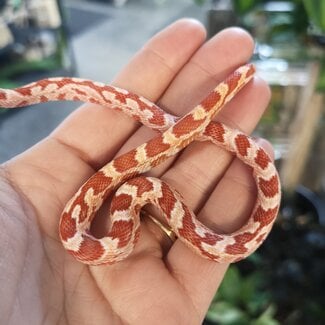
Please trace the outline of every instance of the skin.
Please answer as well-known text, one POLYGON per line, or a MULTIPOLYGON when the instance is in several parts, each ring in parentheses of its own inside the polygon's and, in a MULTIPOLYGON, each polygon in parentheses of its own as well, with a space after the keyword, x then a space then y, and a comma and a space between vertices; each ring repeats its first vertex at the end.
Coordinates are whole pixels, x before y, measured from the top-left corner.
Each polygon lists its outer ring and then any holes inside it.
MULTIPOLYGON (((195 255, 177 239, 173 244, 163 232, 148 219, 143 219, 140 239, 135 250, 128 259, 114 265, 90 267, 75 261, 63 248, 58 235, 58 222, 65 204, 84 181, 100 167, 115 157, 152 138, 156 133, 142 126, 120 113, 94 105, 85 104, 69 116, 56 130, 40 143, 3 165, 0 174, 0 215, 1 231, 0 276, 1 282, 0 323, 15 324, 201 324, 210 303, 229 265, 212 262, 195 255)), ((182 115, 192 108, 212 90, 214 86, 238 66, 247 62, 253 52, 253 41, 247 33, 237 28, 224 30, 205 43, 205 30, 198 22, 186 19, 178 21, 154 36, 134 57, 112 83, 144 96, 175 115, 182 115)), ((177 188, 202 222, 220 232, 234 231, 249 217, 255 198, 255 187, 249 169, 228 153, 209 143, 193 143, 178 156, 160 165, 148 174, 161 178, 177 188)), ((271 94, 265 82, 255 77, 216 118, 249 134, 254 129, 267 105, 271 94)), ((96 218, 92 232, 101 236, 108 221, 105 211, 96 218)), ((271 146, 264 140, 257 141, 272 155, 271 146)))

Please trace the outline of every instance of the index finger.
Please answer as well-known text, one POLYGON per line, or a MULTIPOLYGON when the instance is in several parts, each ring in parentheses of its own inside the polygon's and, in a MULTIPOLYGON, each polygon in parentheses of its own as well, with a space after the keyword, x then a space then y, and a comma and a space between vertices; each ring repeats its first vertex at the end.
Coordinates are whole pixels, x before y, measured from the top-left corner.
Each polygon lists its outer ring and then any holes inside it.
MULTIPOLYGON (((189 59, 205 39, 205 32, 202 26, 194 20, 184 19, 173 24, 155 36, 140 50, 115 79, 113 84, 142 96, 154 102, 160 97, 178 72, 189 59)), ((135 121, 118 112, 91 104, 86 104, 69 117, 52 135, 55 138, 80 152, 90 165, 97 169, 113 158, 120 147, 139 126, 135 121), (80 134, 85 134, 88 136, 81 139, 80 134)))

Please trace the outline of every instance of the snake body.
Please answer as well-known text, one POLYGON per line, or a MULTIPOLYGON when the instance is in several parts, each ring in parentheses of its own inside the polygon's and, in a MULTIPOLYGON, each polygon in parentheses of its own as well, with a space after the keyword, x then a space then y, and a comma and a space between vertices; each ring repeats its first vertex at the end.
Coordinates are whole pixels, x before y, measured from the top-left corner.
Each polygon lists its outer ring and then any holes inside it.
POLYGON ((84 263, 94 265, 114 263, 126 258, 132 251, 140 235, 140 211, 143 206, 150 203, 157 207, 179 239, 191 249, 206 258, 219 262, 234 262, 244 258, 256 250, 268 234, 277 215, 280 202, 280 182, 275 166, 267 154, 254 140, 238 130, 231 129, 224 124, 212 120, 222 107, 234 97, 252 78, 255 72, 253 65, 247 64, 237 69, 214 89, 202 102, 181 118, 176 117, 165 112, 153 103, 142 97, 122 89, 96 82, 75 78, 53 78, 41 80, 13 90, 0 89, 0 106, 7 108, 19 107, 49 101, 73 100, 94 103, 120 110, 148 127, 162 132, 158 136, 113 160, 99 170, 85 182, 67 204, 61 216, 59 227, 59 234, 64 247, 78 260, 84 263), (247 165, 251 167, 257 190, 257 198, 250 218, 241 228, 231 234, 217 234, 201 223, 187 206, 179 193, 165 182, 155 178, 139 176, 183 149, 194 140, 199 141, 210 141, 233 154, 247 165), (107 235, 102 238, 95 238, 90 231, 92 220, 105 200, 113 194, 110 209, 110 225, 107 235))

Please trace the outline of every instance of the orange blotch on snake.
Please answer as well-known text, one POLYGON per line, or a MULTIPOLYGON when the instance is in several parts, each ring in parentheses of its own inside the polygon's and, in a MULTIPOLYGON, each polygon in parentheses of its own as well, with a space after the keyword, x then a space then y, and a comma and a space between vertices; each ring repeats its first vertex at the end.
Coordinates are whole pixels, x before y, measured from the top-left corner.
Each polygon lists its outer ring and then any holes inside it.
POLYGON ((164 212, 165 215, 169 220, 171 216, 171 213, 177 201, 174 194, 171 189, 166 183, 162 183, 161 192, 162 190, 162 195, 159 199, 158 197, 158 202, 161 208, 164 212))
POLYGON ((0 91, 0 100, 6 100, 7 98, 7 96, 5 92, 4 91, 0 91))
MULTIPOLYGON (((49 80, 43 79, 44 80, 39 80, 41 81, 37 82, 37 86, 40 86, 42 89, 43 91, 48 85, 53 84, 53 82, 49 80)), ((59 85, 60 88, 60 82, 54 82, 54 84, 59 85)))
POLYGON ((177 137, 179 138, 184 135, 188 133, 190 133, 196 130, 202 124, 203 120, 195 120, 192 115, 188 115, 186 116, 177 122, 178 123, 173 126, 173 134, 177 137))
POLYGON ((228 93, 230 93, 234 91, 238 85, 239 81, 241 77, 241 74, 237 73, 235 74, 233 74, 226 82, 229 88, 228 91, 228 93))
POLYGON ((126 104, 126 98, 125 94, 117 92, 114 88, 111 88, 110 90, 115 96, 115 100, 116 100, 121 103, 124 104, 126 104))
POLYGON ((235 241, 235 244, 226 246, 225 252, 228 254, 233 255, 240 255, 246 252, 247 252, 247 247, 246 249, 245 244, 253 240, 256 235, 257 230, 256 232, 252 233, 247 233, 249 232, 243 233, 233 237, 235 241))
POLYGON ((131 150, 131 151, 118 157, 114 160, 114 166, 116 170, 116 171, 121 173, 125 171, 135 167, 138 166, 138 163, 135 157, 136 155, 136 150, 131 150))
POLYGON ((279 193, 279 181, 277 176, 275 175, 273 175, 269 180, 265 180, 261 178, 258 181, 259 186, 264 195, 269 198, 273 197, 279 193))
POLYGON ((159 111, 154 111, 156 110, 151 109, 151 111, 153 115, 152 117, 148 119, 149 122, 154 125, 160 125, 158 126, 164 125, 165 121, 163 112, 159 111))
POLYGON ((249 147, 250 149, 250 144, 248 139, 245 135, 241 134, 240 134, 236 136, 235 141, 237 149, 240 155, 245 156, 247 156, 248 152, 249 147))
POLYGON ((111 184, 112 180, 112 178, 105 175, 103 171, 100 170, 93 176, 89 178, 87 182, 83 185, 82 189, 82 193, 86 193, 89 189, 93 190, 95 195, 99 193, 101 193, 111 184))
POLYGON ((66 213, 66 212, 62 214, 59 227, 60 229, 60 235, 62 239, 62 240, 66 241, 74 236, 76 232, 76 220, 72 218, 71 217, 68 213, 66 213))
POLYGON ((111 230, 108 235, 114 239, 116 238, 119 240, 118 247, 119 248, 126 246, 130 241, 132 235, 133 227, 134 229, 134 224, 132 220, 127 220, 129 221, 123 220, 118 220, 113 223, 111 230))
POLYGON ((220 101, 221 97, 219 93, 215 91, 213 91, 201 102, 201 106, 206 110, 208 111, 212 109, 216 104, 217 103, 220 101))
POLYGON ((84 237, 78 251, 72 253, 78 257, 78 259, 86 261, 95 260, 99 259, 104 253, 104 248, 101 244, 96 238, 92 238, 87 236, 88 237, 84 237))
POLYGON ((32 95, 31 90, 31 88, 29 87, 25 87, 23 88, 19 88, 15 90, 21 95, 26 96, 30 96, 32 95))
POLYGON ((204 135, 210 136, 214 138, 216 140, 221 143, 224 143, 225 141, 224 137, 225 131, 221 123, 217 122, 211 122, 206 128, 204 132, 204 135))
POLYGON ((60 95, 59 93, 58 100, 64 101, 65 99, 66 94, 65 93, 61 93, 60 95))
POLYGON ((269 157, 266 153, 261 147, 260 149, 258 149, 255 159, 255 163, 261 167, 263 169, 267 168, 268 165, 271 161, 269 157))
POLYGON ((151 183, 147 178, 143 177, 139 177, 130 180, 127 182, 128 184, 133 185, 137 187, 137 196, 140 197, 146 192, 149 192, 153 190, 154 189, 152 181, 151 183))
POLYGON ((124 193, 120 193, 122 194, 116 195, 114 196, 111 203, 110 209, 111 213, 115 213, 113 212, 118 211, 128 210, 132 202, 132 196, 124 193))
POLYGON ((170 148, 170 144, 167 144, 163 142, 163 140, 162 136, 159 136, 151 140, 147 143, 145 148, 146 150, 147 155, 149 158, 153 157, 170 148))
POLYGON ((254 221, 262 223, 265 226, 273 222, 275 217, 277 214, 278 210, 278 206, 277 206, 274 208, 265 210, 259 205, 252 216, 254 221))

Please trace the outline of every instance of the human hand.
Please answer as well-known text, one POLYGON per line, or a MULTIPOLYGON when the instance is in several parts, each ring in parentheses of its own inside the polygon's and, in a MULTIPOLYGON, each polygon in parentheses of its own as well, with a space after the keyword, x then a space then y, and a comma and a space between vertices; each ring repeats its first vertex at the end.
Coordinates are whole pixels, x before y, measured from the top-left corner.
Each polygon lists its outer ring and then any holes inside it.
MULTIPOLYGON (((164 233, 147 219, 142 222, 140 239, 134 252, 125 260, 114 265, 89 267, 74 260, 63 248, 58 235, 58 224, 60 215, 67 201, 87 178, 108 161, 153 137, 155 133, 117 112, 94 105, 86 104, 71 115, 46 139, 23 154, 4 164, 1 176, 0 220, 2 224, 0 270, 3 284, 0 305, 0 323, 13 324, 61 323, 96 324, 200 324, 228 266, 206 260, 194 254, 178 240, 172 245, 164 233)), ((214 86, 238 66, 246 62, 252 54, 253 43, 249 35, 238 29, 227 29, 208 42, 204 43, 205 32, 201 25, 190 20, 182 20, 165 29, 146 44, 117 77, 113 84, 148 98, 173 114, 181 116, 207 95, 214 86)), ((229 154, 209 143, 193 143, 175 159, 169 160, 149 173, 166 181, 180 192, 201 221, 214 230, 229 232, 235 230, 247 219, 255 201, 255 189, 250 170, 229 154)), ((255 77, 216 118, 249 134, 253 130, 269 100, 269 89, 262 80, 255 77)), ((96 220, 93 231, 100 235, 105 221, 101 214, 96 220)), ((270 153, 270 146, 263 140, 260 144, 270 153)))

